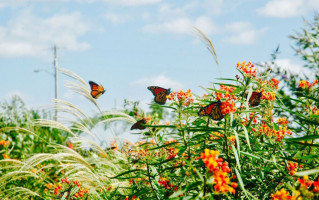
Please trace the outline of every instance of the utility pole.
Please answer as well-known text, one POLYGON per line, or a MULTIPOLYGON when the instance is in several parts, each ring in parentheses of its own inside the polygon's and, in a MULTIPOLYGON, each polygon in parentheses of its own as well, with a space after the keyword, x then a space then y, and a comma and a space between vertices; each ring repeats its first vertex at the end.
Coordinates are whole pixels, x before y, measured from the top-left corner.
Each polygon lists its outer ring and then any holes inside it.
MULTIPOLYGON (((54 73, 51 72, 48 70, 38 69, 33 71, 36 73, 40 72, 42 71, 47 73, 54 77, 55 83, 55 93, 54 98, 57 99, 58 99, 58 70, 57 53, 57 47, 55 44, 53 47, 53 53, 54 58, 53 63, 54 73)), ((55 103, 55 111, 54 120, 57 121, 58 119, 58 112, 57 103, 55 103)))
MULTIPOLYGON (((57 55, 57 48, 55 44, 53 49, 54 51, 54 63, 53 61, 54 66, 54 70, 55 86, 55 99, 58 99, 58 70, 57 55)), ((54 117, 57 122, 58 119, 58 112, 57 105, 55 102, 55 117, 54 117)))

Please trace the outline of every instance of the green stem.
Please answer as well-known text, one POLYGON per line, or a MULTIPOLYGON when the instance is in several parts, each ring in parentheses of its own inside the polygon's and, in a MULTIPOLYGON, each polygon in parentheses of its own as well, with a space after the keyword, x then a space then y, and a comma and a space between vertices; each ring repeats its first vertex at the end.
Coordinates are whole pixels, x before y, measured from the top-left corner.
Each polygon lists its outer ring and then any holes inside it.
POLYGON ((156 190, 155 190, 151 181, 151 178, 148 164, 146 162, 147 171, 148 179, 152 189, 153 193, 154 193, 157 200, 160 200, 158 196, 157 195, 156 190))

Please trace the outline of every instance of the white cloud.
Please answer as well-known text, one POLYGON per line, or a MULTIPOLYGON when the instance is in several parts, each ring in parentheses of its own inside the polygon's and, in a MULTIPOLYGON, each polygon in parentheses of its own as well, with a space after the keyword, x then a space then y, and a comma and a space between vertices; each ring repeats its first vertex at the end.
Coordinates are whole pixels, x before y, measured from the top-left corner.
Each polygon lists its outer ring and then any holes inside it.
POLYGON ((265 6, 259 9, 257 9, 257 12, 261 15, 269 17, 285 18, 299 16, 303 15, 314 10, 319 9, 319 0, 270 0, 265 6))
POLYGON ((194 11, 196 11, 196 8, 198 8, 198 2, 193 1, 189 3, 179 7, 175 7, 171 4, 165 3, 161 4, 158 8, 158 19, 162 21, 164 21, 178 18, 182 18, 186 17, 191 13, 194 11))
POLYGON ((168 3, 163 3, 158 7, 157 14, 157 19, 154 23, 145 25, 142 30, 146 32, 157 33, 164 33, 185 34, 192 34, 194 26, 202 30, 207 34, 209 34, 217 32, 217 29, 210 18, 204 15, 196 16, 196 12, 201 8, 199 2, 195 1, 190 2, 178 7, 168 3))
POLYGON ((152 85, 156 86, 160 86, 166 88, 174 88, 178 89, 182 87, 182 85, 181 83, 170 78, 164 75, 159 75, 155 77, 148 77, 142 78, 138 80, 131 82, 131 85, 137 85, 145 87, 146 86, 152 86, 152 85))
POLYGON ((157 24, 150 24, 143 27, 142 30, 147 32, 156 33, 166 33, 185 34, 191 34, 194 26, 198 28, 207 34, 210 34, 214 32, 218 32, 216 27, 210 19, 204 16, 200 16, 194 20, 184 17, 186 18, 180 18, 172 20, 157 24))
POLYGON ((21 6, 32 3, 50 3, 65 2, 70 0, 57 0, 51 1, 53 0, 0 0, 0 8, 11 6, 21 6))
POLYGON ((289 74, 295 75, 297 74, 302 77, 302 76, 306 75, 306 76, 310 77, 314 75, 312 71, 306 68, 301 65, 296 63, 289 59, 277 59, 275 63, 278 67, 289 72, 289 74))
POLYGON ((104 18, 109 21, 115 24, 117 24, 124 23, 130 20, 131 20, 132 17, 126 15, 120 14, 110 13, 106 13, 108 14, 105 14, 104 18))
POLYGON ((84 22, 83 22, 81 14, 76 12, 68 14, 64 13, 59 13, 47 18, 40 18, 29 11, 25 11, 16 16, 8 22, 6 26, 0 26, 0 56, 12 57, 33 56, 46 56, 50 49, 55 43, 57 46, 68 50, 79 51, 88 49, 91 46, 87 43, 78 41, 80 37, 84 35, 89 29, 88 25, 84 22))
POLYGON ((160 0, 80 0, 78 1, 83 1, 91 3, 96 2, 103 2, 114 5, 125 6, 136 6, 149 5, 156 4, 162 1, 160 0))
POLYGON ((254 44, 257 40, 263 33, 267 31, 267 28, 257 29, 256 29, 248 22, 235 22, 224 26, 223 33, 226 33, 224 34, 230 33, 230 35, 225 37, 225 41, 231 44, 249 45, 254 44))

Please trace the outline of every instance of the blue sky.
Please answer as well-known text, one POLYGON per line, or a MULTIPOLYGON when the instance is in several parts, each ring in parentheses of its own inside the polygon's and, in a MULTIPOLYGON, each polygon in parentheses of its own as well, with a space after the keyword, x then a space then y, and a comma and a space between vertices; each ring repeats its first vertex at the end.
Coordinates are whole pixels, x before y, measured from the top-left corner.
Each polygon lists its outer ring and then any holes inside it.
MULTIPOLYGON (((33 73, 38 69, 52 70, 52 47, 55 43, 58 47, 59 67, 66 68, 76 73, 86 80, 92 80, 102 84, 107 91, 98 100, 104 110, 114 107, 114 100, 119 107, 125 98, 132 100, 141 100, 146 103, 153 99, 146 87, 154 84, 165 87, 170 87, 174 90, 189 89, 200 95, 203 91, 197 86, 208 86, 209 82, 214 82, 216 77, 224 77, 233 78, 236 74, 235 66, 238 61, 260 62, 269 60, 271 52, 280 44, 279 64, 297 70, 303 63, 295 54, 291 47, 294 42, 287 36, 301 30, 304 18, 311 21, 315 12, 319 7, 319 0, 170 0, 16 0, 0 0, 0 100, 8 99, 14 94, 20 95, 28 106, 33 107, 51 104, 54 96, 54 81, 51 75, 45 72, 33 73), (220 72, 205 46, 194 33, 192 26, 196 26, 209 36, 215 47, 221 68, 220 72)), ((59 97, 86 109, 90 109, 89 102, 68 91, 64 86, 67 77, 59 74, 59 97)))

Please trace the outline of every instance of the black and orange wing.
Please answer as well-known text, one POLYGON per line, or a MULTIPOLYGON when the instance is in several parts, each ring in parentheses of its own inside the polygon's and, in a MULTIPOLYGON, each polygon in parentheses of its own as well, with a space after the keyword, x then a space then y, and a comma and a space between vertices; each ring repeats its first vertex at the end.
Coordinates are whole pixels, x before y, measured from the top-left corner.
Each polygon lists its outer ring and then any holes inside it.
POLYGON ((89 81, 89 82, 91 89, 91 96, 96 99, 100 97, 103 93, 104 94, 105 91, 102 85, 100 85, 92 81, 89 81))
POLYGON ((153 94, 155 96, 160 93, 165 92, 167 92, 169 89, 168 90, 164 88, 156 86, 150 86, 148 87, 147 87, 153 94))
POLYGON ((170 89, 167 89, 156 86, 149 86, 148 88, 153 94, 155 96, 154 99, 155 102, 161 105, 164 105, 165 104, 167 99, 167 95, 171 94, 170 93, 170 89))
POLYGON ((136 123, 132 125, 131 130, 137 129, 142 130, 143 130, 147 127, 143 126, 146 124, 146 120, 144 119, 137 121, 136 123))
POLYGON ((219 121, 224 118, 224 115, 222 114, 220 106, 221 106, 221 101, 219 100, 216 102, 214 102, 200 109, 200 111, 198 113, 199 116, 208 116, 214 120, 219 121))
POLYGON ((167 94, 165 92, 161 92, 163 93, 160 93, 156 95, 155 96, 154 101, 159 104, 162 105, 164 105, 166 103, 167 99, 167 94))
POLYGON ((249 100, 250 105, 253 107, 257 106, 261 103, 260 102, 262 96, 262 92, 253 92, 249 100))

